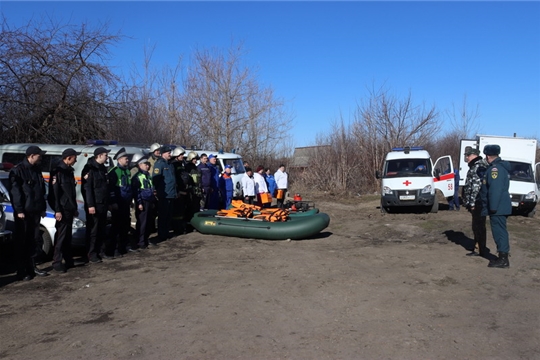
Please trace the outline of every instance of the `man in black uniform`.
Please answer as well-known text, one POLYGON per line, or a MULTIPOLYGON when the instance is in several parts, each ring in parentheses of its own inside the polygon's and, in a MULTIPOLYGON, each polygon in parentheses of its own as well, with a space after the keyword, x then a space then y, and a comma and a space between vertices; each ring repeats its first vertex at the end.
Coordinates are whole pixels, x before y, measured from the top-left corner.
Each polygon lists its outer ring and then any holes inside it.
POLYGON ((36 275, 45 276, 49 273, 40 270, 35 266, 36 246, 36 240, 40 235, 39 226, 41 217, 45 217, 46 210, 45 191, 45 184, 40 167, 41 157, 46 153, 36 146, 29 146, 26 151, 26 158, 19 164, 10 170, 9 179, 11 184, 10 197, 14 212, 15 231, 14 234, 16 241, 16 255, 18 263, 17 277, 22 280, 32 280, 36 275))
POLYGON ((74 267, 74 262, 71 249, 72 235, 72 226, 74 217, 78 215, 78 209, 76 199, 76 184, 73 166, 77 162, 77 157, 80 153, 71 148, 63 150, 62 159, 57 167, 50 173, 49 196, 48 195, 49 203, 55 214, 56 223, 55 225, 56 229, 54 247, 54 252, 52 265, 54 270, 65 273, 67 269, 74 267), (63 257, 65 265, 61 263, 63 257))
POLYGON ((108 153, 112 150, 99 147, 94 150, 94 156, 90 158, 81 173, 82 185, 82 195, 85 203, 86 221, 86 242, 89 261, 93 263, 100 263, 102 260, 100 256, 101 249, 106 235, 106 228, 108 205, 108 194, 107 171, 104 165, 108 158, 108 153))

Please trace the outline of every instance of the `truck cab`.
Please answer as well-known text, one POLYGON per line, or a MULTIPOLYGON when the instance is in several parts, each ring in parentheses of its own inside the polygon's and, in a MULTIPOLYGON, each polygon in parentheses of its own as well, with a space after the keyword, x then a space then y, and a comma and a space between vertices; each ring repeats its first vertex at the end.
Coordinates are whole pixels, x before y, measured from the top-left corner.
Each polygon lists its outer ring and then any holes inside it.
POLYGON ((438 212, 438 203, 436 193, 437 189, 441 191, 446 198, 454 195, 454 171, 451 156, 444 156, 440 158, 433 164, 429 153, 421 147, 401 147, 394 148, 386 156, 382 173, 376 171, 376 177, 382 180, 381 203, 381 211, 388 212, 395 208, 414 207, 422 207, 431 212, 438 212))

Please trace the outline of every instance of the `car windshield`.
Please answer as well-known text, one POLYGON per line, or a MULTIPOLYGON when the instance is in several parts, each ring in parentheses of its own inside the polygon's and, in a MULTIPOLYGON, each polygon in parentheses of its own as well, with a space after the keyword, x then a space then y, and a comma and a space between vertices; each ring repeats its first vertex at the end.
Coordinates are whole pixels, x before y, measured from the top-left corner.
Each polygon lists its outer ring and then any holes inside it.
POLYGON ((514 161, 509 161, 511 168, 509 172, 510 180, 520 181, 525 182, 534 182, 532 168, 530 164, 514 161))
POLYGON ((394 177, 411 176, 416 176, 420 177, 425 176, 431 176, 431 165, 429 159, 398 159, 394 160, 388 160, 385 164, 384 173, 383 177, 390 178, 394 177))
POLYGON ((237 158, 235 159, 223 159, 224 166, 229 165, 231 165, 231 173, 234 174, 241 174, 245 173, 245 169, 243 165, 243 162, 241 158, 237 158))

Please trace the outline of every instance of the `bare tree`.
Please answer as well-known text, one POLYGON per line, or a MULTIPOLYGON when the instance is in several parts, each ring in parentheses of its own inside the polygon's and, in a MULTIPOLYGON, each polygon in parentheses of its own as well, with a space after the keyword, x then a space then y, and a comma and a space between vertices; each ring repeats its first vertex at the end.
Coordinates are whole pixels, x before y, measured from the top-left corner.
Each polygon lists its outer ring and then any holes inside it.
POLYGON ((464 94, 461 107, 457 108, 453 102, 451 109, 445 112, 450 120, 453 130, 452 132, 462 139, 471 139, 477 134, 480 129, 480 124, 477 122, 481 115, 479 111, 479 107, 478 103, 475 107, 470 107, 467 96, 464 94))
POLYGON ((284 109, 285 102, 276 96, 272 88, 260 86, 252 69, 242 65, 242 47, 232 45, 225 56, 220 50, 195 50, 192 64, 188 68, 184 89, 185 90, 184 113, 185 119, 192 122, 196 134, 204 147, 227 150, 236 149, 253 158, 259 158, 277 152, 288 137, 291 126, 291 118, 284 109))
POLYGON ((14 141, 74 143, 105 134, 109 120, 114 109, 110 107, 109 96, 114 90, 116 77, 105 64, 110 54, 108 49, 122 39, 120 35, 108 33, 106 25, 93 29, 85 24, 78 26, 60 25, 51 20, 33 23, 17 28, 11 28, 4 18, 0 38, 0 116, 2 120, 0 129, 3 141, 14 141))

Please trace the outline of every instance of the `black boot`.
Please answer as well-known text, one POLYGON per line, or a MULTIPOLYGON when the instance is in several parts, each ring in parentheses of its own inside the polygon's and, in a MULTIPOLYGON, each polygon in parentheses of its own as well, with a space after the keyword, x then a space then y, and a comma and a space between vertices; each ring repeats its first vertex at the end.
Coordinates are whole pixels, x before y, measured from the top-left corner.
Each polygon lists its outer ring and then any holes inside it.
POLYGON ((33 270, 35 274, 35 275, 40 276, 47 276, 50 274, 46 271, 38 269, 35 263, 34 259, 32 259, 33 266, 33 270))
POLYGON ((488 267, 503 268, 508 268, 509 266, 509 264, 508 253, 499 252, 499 256, 497 260, 493 261, 488 264, 488 267))

